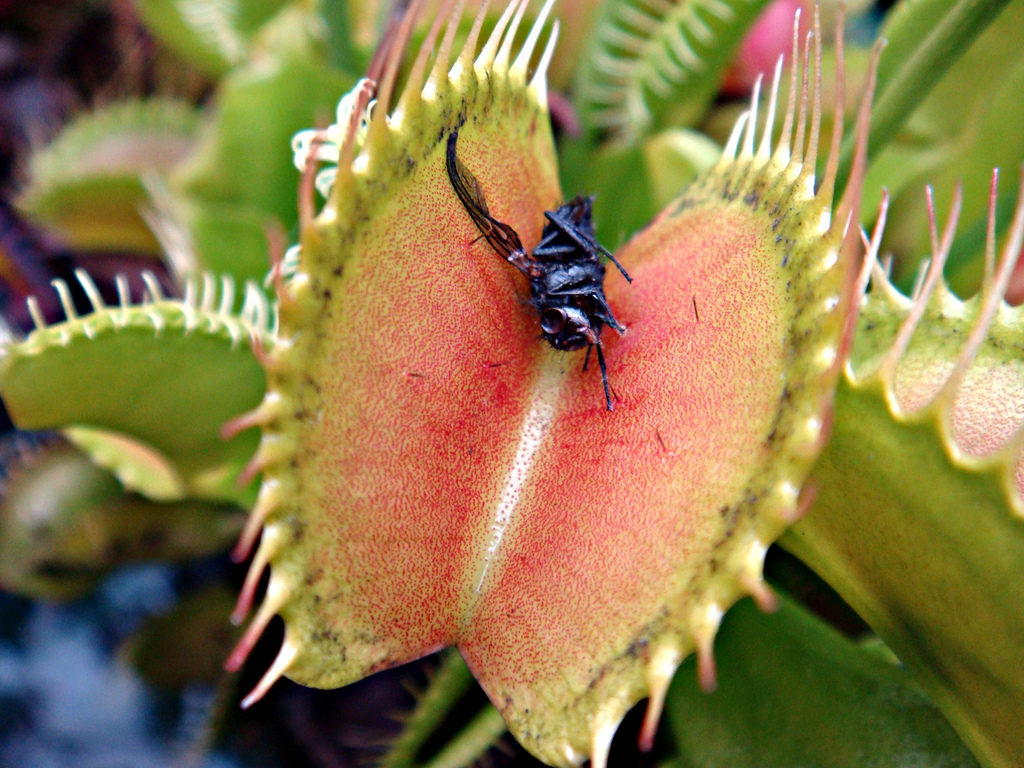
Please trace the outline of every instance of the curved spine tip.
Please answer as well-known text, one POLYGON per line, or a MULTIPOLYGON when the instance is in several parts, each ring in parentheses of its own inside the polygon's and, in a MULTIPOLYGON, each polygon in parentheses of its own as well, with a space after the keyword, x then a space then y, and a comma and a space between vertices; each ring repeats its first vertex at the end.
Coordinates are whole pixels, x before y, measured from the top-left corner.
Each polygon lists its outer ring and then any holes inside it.
POLYGON ((261 530, 261 524, 252 522, 254 518, 254 514, 250 513, 239 539, 230 554, 231 562, 240 563, 248 558, 259 535, 261 530))
POLYGON ((604 712, 599 712, 595 718, 596 722, 591 735, 591 768, 607 768, 607 765, 611 742, 618 727, 619 719, 610 717, 604 712))
POLYGON ((106 307, 99 290, 95 283, 86 271, 81 268, 76 268, 73 273, 86 295, 94 312, 98 312, 106 308, 106 307))
POLYGON ((494 67, 495 71, 509 74, 509 64, 513 43, 518 32, 527 7, 529 4, 530 0, 518 0, 512 4, 517 6, 513 19, 503 39, 494 62, 494 67))
POLYGON ((223 424, 219 431, 219 435, 222 440, 230 440, 241 432, 251 428, 260 427, 267 423, 269 415, 266 406, 266 399, 260 405, 253 409, 229 420, 223 424))
POLYGON ((862 229, 858 228, 862 242, 864 253, 860 268, 854 283, 850 299, 850 307, 846 317, 843 334, 840 341, 840 360, 844 361, 848 378, 853 382, 854 376, 849 356, 856 330, 857 318, 873 276, 879 272, 878 257, 885 226, 889 204, 889 195, 887 189, 883 189, 874 226, 870 240, 862 229))
POLYGON ((433 21, 421 45, 409 74, 396 111, 407 112, 421 99, 421 91, 425 84, 425 76, 427 72, 427 64, 442 26, 450 16, 456 0, 444 0, 433 21))
POLYGON ((412 33, 414 24, 420 14, 423 4, 422 0, 412 0, 399 21, 397 31, 393 34, 387 34, 375 59, 380 55, 384 58, 379 60, 382 73, 379 77, 373 77, 379 84, 377 95, 379 109, 374 111, 371 117, 367 135, 367 142, 371 142, 387 130, 387 117, 392 105, 392 98, 398 77, 412 33))
POLYGON ((246 464, 239 474, 236 480, 237 487, 241 488, 246 486, 256 478, 266 467, 266 460, 259 448, 256 453, 246 464))
POLYGON ((750 595, 760 610, 765 613, 774 613, 778 607, 778 599, 776 594, 762 577, 760 573, 744 572, 740 577, 740 584, 746 593, 750 595))
POLYGON ((269 328, 269 323, 271 311, 267 299, 253 281, 247 281, 245 286, 243 304, 238 316, 250 327, 250 332, 253 337, 260 340, 260 348, 253 347, 253 352, 258 356, 262 350, 262 344, 263 334, 271 330, 271 336, 277 335, 275 331, 269 328))
MULTIPOLYGON (((288 289, 283 277, 282 269, 288 246, 286 236, 280 222, 274 221, 264 225, 264 233, 267 243, 271 266, 269 276, 280 305, 289 306, 295 305, 295 299, 288 289)), ((299 203, 300 213, 300 226, 303 230, 311 224, 315 213, 313 190, 316 173, 316 153, 311 151, 300 181, 299 203)), ((204 298, 206 292, 204 287, 204 298)))
POLYGON ((693 636, 695 644, 697 657, 697 674, 700 687, 707 693, 713 692, 717 685, 716 668, 713 653, 713 643, 724 613, 723 605, 714 599, 711 600, 698 609, 693 621, 693 636))
MULTIPOLYGON (((817 486, 811 482, 805 482, 799 493, 796 505, 791 508, 785 520, 788 524, 792 524, 803 518, 810 510, 813 504, 817 494, 817 486)), ((823 430, 823 434, 826 435, 830 432, 831 423, 827 423, 823 430)), ((830 409, 827 422, 831 422, 830 409)))
MULTIPOLYGON (((298 201, 298 214, 300 235, 312 229, 316 215, 316 207, 314 191, 317 173, 317 146, 326 143, 322 133, 317 132, 311 140, 311 150, 306 159, 299 182, 298 201)), ((283 286, 279 265, 283 259, 271 246, 269 250, 271 263, 270 278, 275 289, 275 293, 280 299, 283 286)))
POLYGON ((744 133, 743 144, 741 155, 745 160, 754 157, 754 145, 757 122, 759 114, 759 104, 760 92, 763 78, 763 74, 759 74, 756 79, 752 92, 749 110, 748 110, 750 117, 746 125, 746 129, 744 133))
POLYGON ((515 0, 507 5, 473 63, 474 68, 479 71, 483 71, 492 69, 503 35, 515 11, 521 0, 515 0))
POLYGON ((698 640, 697 655, 697 673, 699 686, 704 693, 709 694, 714 692, 717 688, 717 672, 713 652, 713 644, 714 632, 698 640))
POLYGON ((639 736, 638 745, 641 751, 647 752, 651 750, 664 707, 667 691, 681 660, 681 655, 675 647, 665 646, 655 652, 647 667, 647 679, 649 691, 648 702, 639 736))
POLYGON ((727 163, 728 161, 736 159, 740 140, 746 129, 747 122, 753 119, 749 110, 741 113, 733 127, 730 135, 722 152, 720 163, 727 163))
POLYGON ((442 83, 447 74, 451 59, 451 54, 456 33, 464 12, 465 0, 457 0, 449 13, 443 38, 424 86, 424 95, 428 90, 436 92, 442 87, 442 83))
POLYGON ((926 187, 926 193, 929 221, 929 234, 932 246, 932 254, 922 283, 914 298, 913 303, 897 334, 896 338, 885 357, 881 367, 886 368, 890 402, 897 408, 894 412, 903 412, 902 408, 896 400, 893 386, 896 370, 926 309, 931 297, 942 282, 945 263, 948 257, 960 212, 962 197, 959 184, 955 188, 946 227, 940 240, 934 206, 933 192, 930 186, 926 187))
POLYGON ((474 67, 474 58, 481 30, 490 4, 490 0, 483 0, 474 19, 473 24, 459 55, 448 74, 449 79, 453 82, 457 82, 463 76, 469 73, 474 67))
MULTIPOLYGON (((352 108, 338 152, 337 177, 334 182, 334 188, 344 183, 344 177, 352 174, 356 149, 359 144, 359 133, 364 121, 368 121, 371 129, 377 122, 379 112, 381 116, 379 119, 386 122, 387 105, 382 100, 374 101, 378 94, 378 82, 370 78, 363 78, 358 83, 352 96, 352 108), (375 104, 376 108, 371 110, 371 104, 375 104), (367 117, 367 110, 371 111, 367 117)), ((302 227, 301 232, 304 238, 307 232, 315 232, 315 229, 302 227)), ((369 134, 365 140, 369 142, 369 134)), ((311 218, 308 223, 312 224, 311 218)))
POLYGON ((545 0, 540 11, 531 26, 527 37, 511 65, 509 73, 512 78, 521 83, 525 83, 527 79, 529 64, 541 32, 553 6, 555 0, 545 0))
POLYGON ((224 667, 226 671, 231 672, 237 671, 243 665, 268 624, 284 604, 288 596, 288 592, 280 578, 275 575, 271 578, 264 600, 256 614, 225 662, 224 667))
POLYGON ((996 214, 999 168, 993 168, 990 185, 989 202, 989 212, 986 233, 986 245, 983 283, 982 291, 986 290, 994 275, 996 256, 996 214))
POLYGON ((202 290, 199 305, 199 309, 208 314, 213 312, 216 296, 216 287, 213 275, 209 272, 202 273, 202 290))
POLYGON ((123 273, 118 273, 115 278, 116 291, 118 298, 118 309, 125 310, 132 304, 130 287, 127 276, 123 273))
POLYGON ((296 658, 298 653, 298 646, 287 639, 283 641, 277 656, 271 666, 252 690, 242 701, 240 706, 243 710, 247 709, 264 697, 269 690, 278 680, 282 678, 296 658))
POLYGON ((811 116, 811 125, 807 149, 805 156, 809 173, 813 174, 817 160, 817 156, 820 133, 822 106, 822 37, 820 19, 820 3, 816 2, 814 8, 814 23, 813 27, 814 47, 814 84, 812 93, 811 116))
POLYGON ((804 156, 804 146, 809 105, 810 72, 810 48, 814 31, 809 31, 805 36, 801 60, 802 64, 801 71, 801 79, 799 91, 799 110, 795 127, 795 135, 792 150, 792 159, 805 169, 804 156))
POLYGON ((261 366, 266 370, 274 368, 274 360, 271 356, 265 345, 261 334, 254 328, 250 330, 249 338, 250 342, 250 349, 254 357, 261 366))
POLYGON ((756 155, 759 162, 763 163, 768 161, 772 153, 771 143, 776 115, 779 90, 784 63, 784 56, 780 55, 777 59, 773 74, 771 91, 768 102, 768 109, 762 136, 756 155))
MULTIPOLYGON (((529 83, 529 87, 538 103, 548 110, 547 80, 547 72, 558 40, 560 29, 559 20, 555 19, 552 25, 551 31, 536 70, 529 83)), ((575 131, 579 132, 578 123, 575 131)))
POLYGON ((145 286, 146 292, 146 297, 143 301, 148 301, 153 303, 157 303, 166 300, 157 278, 153 272, 147 270, 140 273, 145 286))
POLYGON ((78 317, 69 287, 65 281, 61 279, 54 279, 50 283, 58 295, 64 314, 68 321, 75 321, 78 317))
POLYGON ((794 14, 792 38, 790 73, 790 83, 787 98, 787 104, 777 148, 777 153, 780 164, 786 166, 792 156, 793 146, 793 132, 801 61, 799 55, 799 51, 801 8, 798 8, 794 14))
POLYGON ((279 506, 281 498, 280 485, 279 480, 269 479, 264 479, 256 502, 247 519, 239 538, 238 542, 231 552, 231 557, 234 562, 242 562, 248 557, 259 535, 264 523, 272 512, 279 506))
POLYGON ((220 301, 217 308, 217 313, 221 315, 228 316, 232 315, 234 306, 235 296, 235 282, 231 275, 225 274, 221 276, 220 301))
POLYGON ((835 94, 833 109, 833 115, 838 116, 834 120, 828 158, 822 183, 819 188, 818 196, 827 206, 831 206, 834 195, 834 190, 844 129, 844 120, 837 118, 845 114, 845 15, 846 9, 844 3, 840 3, 837 11, 835 27, 835 51, 836 71, 834 76, 835 94))
POLYGON ((30 316, 36 330, 42 330, 48 327, 46 320, 39 304, 38 299, 34 296, 30 296, 26 298, 26 305, 30 316))
POLYGON ((279 526, 268 526, 263 532, 260 544, 248 570, 230 619, 235 626, 240 625, 248 614, 254 601, 255 594, 262 575, 271 560, 280 550, 283 537, 280 532, 279 526))
MULTIPOLYGON (((861 96, 854 132, 854 145, 855 149, 850 173, 837 209, 835 220, 842 221, 847 218, 853 221, 859 221, 863 184, 867 167, 867 148, 870 130, 870 121, 880 58, 884 43, 878 40, 873 47, 864 90, 861 96)), ((851 240, 844 240, 844 248, 853 248, 856 244, 851 240)))

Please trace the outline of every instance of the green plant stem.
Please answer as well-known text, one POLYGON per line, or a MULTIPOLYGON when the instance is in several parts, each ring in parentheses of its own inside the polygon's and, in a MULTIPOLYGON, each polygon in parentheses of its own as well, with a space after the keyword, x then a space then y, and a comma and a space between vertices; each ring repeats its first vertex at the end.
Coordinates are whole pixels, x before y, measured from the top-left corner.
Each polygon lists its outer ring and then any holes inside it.
MULTIPOLYGON (((903 13, 902 22, 893 26, 889 40, 889 57, 898 57, 903 50, 907 52, 906 59, 887 65, 884 52, 870 134, 868 140, 868 157, 875 157, 890 139, 894 137, 917 107, 941 78, 1006 6, 1009 0, 959 0, 946 10, 949 0, 923 0, 912 4, 912 8, 897 8, 895 13, 903 13), (938 17, 938 23, 930 28, 927 20, 938 17), (927 23, 914 23, 915 18, 921 19, 927 23)), ((854 133, 850 132, 844 141, 841 150, 838 188, 842 189, 849 175, 855 150, 854 133)))
POLYGON ((485 709, 478 714, 472 721, 431 760, 423 768, 463 768, 474 764, 506 732, 506 724, 500 713, 491 705, 487 704, 485 709))
POLYGON ((405 728, 380 761, 380 768, 413 768, 419 750, 473 683, 473 677, 459 653, 453 648, 442 653, 441 662, 405 723, 405 728))

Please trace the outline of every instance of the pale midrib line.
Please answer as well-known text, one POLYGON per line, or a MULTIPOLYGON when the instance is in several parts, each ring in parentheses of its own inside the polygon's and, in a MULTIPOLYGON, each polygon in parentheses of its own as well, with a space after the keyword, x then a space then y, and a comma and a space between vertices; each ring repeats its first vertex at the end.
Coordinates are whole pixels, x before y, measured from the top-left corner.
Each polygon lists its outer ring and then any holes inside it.
POLYGON ((490 535, 484 548, 471 598, 472 604, 477 601, 482 592, 484 584, 499 551, 540 449, 548 434, 555 412, 555 405, 559 390, 560 366, 546 361, 532 391, 531 404, 524 417, 516 453, 505 479, 490 527, 490 535))

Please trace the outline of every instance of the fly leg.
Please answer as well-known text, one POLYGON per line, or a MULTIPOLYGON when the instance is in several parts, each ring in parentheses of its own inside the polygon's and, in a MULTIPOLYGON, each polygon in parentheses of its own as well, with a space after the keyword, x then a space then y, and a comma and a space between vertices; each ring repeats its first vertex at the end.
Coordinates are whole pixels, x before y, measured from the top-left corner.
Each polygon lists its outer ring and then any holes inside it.
MULTIPOLYGON (((594 345, 597 350, 597 356, 602 378, 603 387, 606 400, 606 407, 608 411, 613 411, 614 407, 612 403, 606 365, 602 347, 600 340, 594 345)), ((588 348, 588 356, 589 354, 589 346, 588 348)))

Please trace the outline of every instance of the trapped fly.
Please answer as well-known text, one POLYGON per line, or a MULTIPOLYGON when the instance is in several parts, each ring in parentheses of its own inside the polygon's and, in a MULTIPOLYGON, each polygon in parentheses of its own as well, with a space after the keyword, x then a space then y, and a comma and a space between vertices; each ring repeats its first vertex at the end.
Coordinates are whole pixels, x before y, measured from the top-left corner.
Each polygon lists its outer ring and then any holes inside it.
POLYGON ((491 216, 482 190, 477 180, 458 159, 456 149, 459 132, 455 129, 448 138, 446 159, 449 178, 454 190, 482 236, 497 252, 529 279, 530 301, 537 311, 543 338, 556 349, 569 351, 587 348, 583 367, 586 371, 591 350, 596 348, 607 408, 610 412, 613 408, 601 338, 602 328, 607 325, 621 334, 626 330, 615 318, 604 294, 605 267, 601 262, 601 255, 607 256, 629 283, 632 279, 610 252, 596 241, 592 219, 592 197, 578 196, 553 211, 545 211, 546 221, 539 244, 528 254, 514 228, 491 216))

